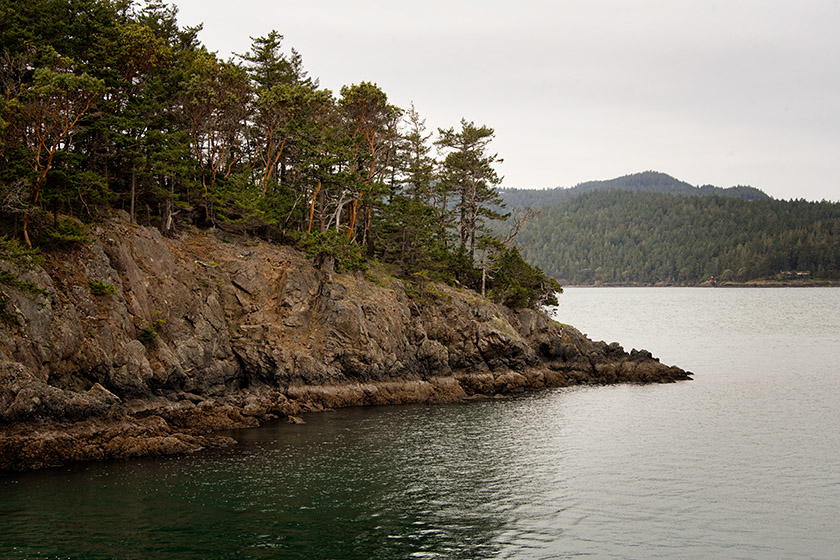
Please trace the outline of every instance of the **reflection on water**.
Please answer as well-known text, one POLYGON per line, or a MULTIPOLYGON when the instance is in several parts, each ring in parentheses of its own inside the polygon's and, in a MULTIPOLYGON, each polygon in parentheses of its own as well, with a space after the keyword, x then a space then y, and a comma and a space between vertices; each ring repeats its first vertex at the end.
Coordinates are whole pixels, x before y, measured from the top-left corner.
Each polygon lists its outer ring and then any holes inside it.
POLYGON ((9 477, 3 484, 4 496, 0 540, 19 555, 143 558, 156 557, 274 557, 273 550, 313 552, 324 558, 475 558, 497 556, 505 543, 538 543, 553 538, 528 525, 537 511, 549 516, 564 508, 563 504, 534 504, 529 501, 554 475, 554 463, 533 464, 529 458, 536 449, 550 450, 550 430, 533 430, 530 398, 472 405, 348 410, 309 416, 307 426, 277 424, 258 430, 236 432, 243 444, 233 449, 201 453, 185 458, 107 464, 9 477), (524 515, 523 528, 515 526, 524 515))
POLYGON ((696 372, 696 381, 662 386, 626 386, 556 390, 482 403, 343 410, 307 416, 307 425, 278 424, 234 433, 241 445, 179 458, 89 465, 20 475, 0 475, 0 558, 567 558, 587 555, 599 558, 834 558, 840 542, 835 526, 840 495, 836 464, 840 454, 839 371, 834 356, 840 340, 840 290, 569 290, 563 297, 560 320, 581 325, 595 337, 628 341, 696 372))

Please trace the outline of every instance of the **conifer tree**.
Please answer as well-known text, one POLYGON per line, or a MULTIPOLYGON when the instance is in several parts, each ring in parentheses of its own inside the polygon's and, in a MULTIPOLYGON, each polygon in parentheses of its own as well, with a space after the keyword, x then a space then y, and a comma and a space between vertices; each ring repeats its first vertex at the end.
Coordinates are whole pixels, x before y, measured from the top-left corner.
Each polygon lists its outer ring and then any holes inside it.
POLYGON ((477 240, 486 232, 485 223, 486 219, 501 219, 505 217, 493 208, 501 206, 501 200, 495 188, 503 181, 494 168, 494 164, 503 162, 497 155, 488 153, 488 147, 494 136, 494 129, 484 126, 478 126, 462 118, 460 130, 456 132, 455 128, 439 129, 439 138, 436 143, 446 153, 442 165, 441 181, 446 194, 452 193, 458 198, 455 207, 459 247, 474 258, 477 240))

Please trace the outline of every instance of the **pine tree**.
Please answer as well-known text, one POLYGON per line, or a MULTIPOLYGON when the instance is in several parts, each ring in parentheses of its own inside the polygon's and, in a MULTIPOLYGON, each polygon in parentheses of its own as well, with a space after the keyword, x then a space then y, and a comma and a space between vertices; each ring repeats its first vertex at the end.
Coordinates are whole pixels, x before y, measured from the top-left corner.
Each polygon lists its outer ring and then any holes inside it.
POLYGON ((454 128, 446 129, 439 129, 439 138, 436 143, 445 154, 445 158, 442 163, 441 181, 446 194, 453 193, 457 199, 454 207, 457 217, 456 226, 458 234, 459 247, 468 252, 470 259, 474 258, 477 240, 481 238, 486 230, 485 223, 487 219, 501 219, 505 217, 493 208, 501 206, 501 200, 496 189, 503 179, 495 171, 494 164, 503 162, 496 154, 488 154, 488 147, 494 136, 493 129, 485 126, 477 127, 474 123, 461 119, 461 130, 456 132, 454 128))

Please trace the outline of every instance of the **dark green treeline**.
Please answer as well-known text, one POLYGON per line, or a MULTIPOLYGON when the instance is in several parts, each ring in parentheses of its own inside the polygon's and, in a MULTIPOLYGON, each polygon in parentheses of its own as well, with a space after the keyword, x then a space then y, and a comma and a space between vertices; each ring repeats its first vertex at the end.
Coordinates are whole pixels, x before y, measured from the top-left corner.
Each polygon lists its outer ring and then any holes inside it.
POLYGON ((0 227, 8 238, 42 250, 84 241, 84 225, 116 208, 126 211, 133 222, 155 225, 169 236, 185 225, 213 227, 295 245, 313 255, 329 252, 344 268, 358 268, 371 258, 394 266, 405 278, 433 278, 489 291, 499 301, 518 306, 550 301, 557 285, 524 263, 515 248, 490 236, 485 221, 498 217, 496 156, 490 149, 494 129, 462 119, 458 126, 429 133, 415 109, 395 107, 376 83, 361 81, 331 92, 305 71, 301 54, 285 45, 279 32, 252 39, 250 50, 224 61, 197 40, 199 28, 179 27, 176 8, 154 0, 0 0, 0 227))
POLYGON ((767 199, 749 201, 717 196, 705 197, 618 191, 596 191, 581 195, 561 204, 541 208, 541 215, 526 225, 517 240, 526 260, 561 281, 574 284, 612 283, 673 283, 691 285, 702 283, 713 277, 721 281, 743 281, 797 277, 831 280, 840 279, 840 203, 798 200, 786 201, 767 199))
POLYGON ((721 196, 751 200, 766 199, 771 198, 760 190, 749 186, 738 186, 722 188, 711 185, 705 185, 697 187, 663 173, 654 171, 645 171, 607 180, 585 182, 569 188, 533 189, 500 189, 501 198, 510 208, 528 206, 536 208, 558 204, 586 192, 612 190, 664 193, 678 195, 705 196, 721 196))

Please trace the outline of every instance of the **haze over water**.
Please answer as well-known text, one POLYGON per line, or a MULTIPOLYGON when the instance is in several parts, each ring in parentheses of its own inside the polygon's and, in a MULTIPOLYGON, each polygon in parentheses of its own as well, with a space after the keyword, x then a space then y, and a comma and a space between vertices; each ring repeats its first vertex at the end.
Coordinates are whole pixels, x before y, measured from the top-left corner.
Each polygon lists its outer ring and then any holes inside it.
POLYGON ((575 558, 835 558, 840 547, 840 426, 837 351, 840 346, 840 289, 789 289, 567 288, 555 317, 600 339, 648 349, 664 361, 695 371, 695 381, 670 385, 571 388, 465 405, 352 409, 306 416, 307 425, 278 424, 236 433, 240 446, 173 459, 97 464, 18 475, 0 475, 0 558, 575 558))

